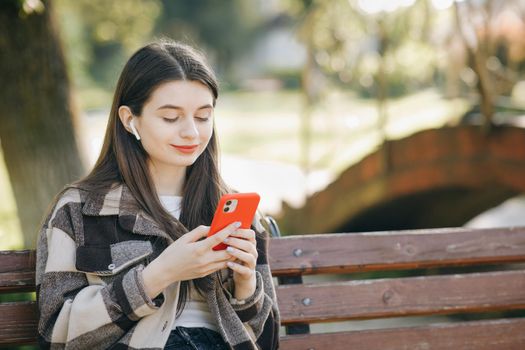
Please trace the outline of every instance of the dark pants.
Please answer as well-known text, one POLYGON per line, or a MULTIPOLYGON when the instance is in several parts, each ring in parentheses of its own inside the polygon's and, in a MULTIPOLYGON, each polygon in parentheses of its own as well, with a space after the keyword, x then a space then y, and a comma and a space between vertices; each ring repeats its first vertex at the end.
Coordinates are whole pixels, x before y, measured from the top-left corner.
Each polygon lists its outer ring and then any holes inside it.
POLYGON ((172 330, 165 346, 164 350, 227 350, 231 348, 225 343, 220 334, 210 329, 204 328, 196 328, 176 327, 176 329, 172 330))

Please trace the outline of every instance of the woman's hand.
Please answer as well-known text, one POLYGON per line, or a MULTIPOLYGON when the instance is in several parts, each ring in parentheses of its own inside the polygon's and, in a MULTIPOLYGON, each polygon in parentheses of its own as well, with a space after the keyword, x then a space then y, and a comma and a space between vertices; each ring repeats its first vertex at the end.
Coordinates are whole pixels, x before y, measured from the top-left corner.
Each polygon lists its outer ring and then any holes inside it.
POLYGON ((229 236, 234 233, 241 223, 233 223, 222 230, 211 236, 199 241, 199 239, 206 237, 209 231, 209 226, 200 226, 185 234, 170 245, 155 259, 147 266, 144 269, 142 274, 147 295, 151 298, 155 297, 165 288, 173 282, 193 279, 203 277, 219 270, 227 267, 227 262, 233 260, 231 254, 225 250, 217 251, 212 250, 213 247, 222 242, 229 236))
POLYGON ((255 270, 258 254, 256 246, 256 241, 255 232, 250 229, 238 229, 228 237, 224 242, 228 245, 227 252, 237 260, 234 262, 227 262, 227 265, 234 271, 233 276, 235 284, 235 290, 234 297, 239 300, 245 299, 249 297, 255 292, 256 286, 256 281, 255 270))

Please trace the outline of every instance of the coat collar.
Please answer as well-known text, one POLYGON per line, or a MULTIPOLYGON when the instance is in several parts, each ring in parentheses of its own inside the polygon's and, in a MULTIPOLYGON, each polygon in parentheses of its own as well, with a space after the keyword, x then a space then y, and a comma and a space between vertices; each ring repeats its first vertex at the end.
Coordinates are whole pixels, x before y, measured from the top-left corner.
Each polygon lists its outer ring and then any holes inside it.
MULTIPOLYGON (((84 202, 82 209, 82 214, 90 216, 99 216, 118 215, 118 221, 120 226, 124 229, 138 234, 159 236, 170 239, 173 238, 163 230, 159 226, 152 217, 147 214, 140 206, 127 185, 123 183, 119 183, 112 186, 107 192, 103 193, 81 189, 81 201, 84 202)), ((177 229, 183 232, 188 232, 187 228, 181 223, 175 219, 177 229)))

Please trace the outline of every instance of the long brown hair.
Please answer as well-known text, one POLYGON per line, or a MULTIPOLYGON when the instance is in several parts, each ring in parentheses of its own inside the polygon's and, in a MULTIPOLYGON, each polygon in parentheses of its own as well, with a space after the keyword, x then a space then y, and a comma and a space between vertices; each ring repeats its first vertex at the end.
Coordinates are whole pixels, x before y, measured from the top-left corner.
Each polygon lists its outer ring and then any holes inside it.
MULTIPOLYGON (((124 67, 117 84, 110 113, 103 145, 98 160, 89 174, 74 184, 92 191, 104 192, 115 183, 125 183, 143 210, 148 214, 175 240, 183 233, 175 229, 174 219, 164 208, 159 199, 147 166, 148 155, 138 140, 131 134, 127 132, 118 116, 118 108, 122 105, 127 105, 135 116, 140 116, 145 103, 160 84, 177 80, 197 81, 208 87, 212 93, 214 107, 218 96, 218 85, 214 74, 207 64, 202 54, 190 46, 166 39, 162 39, 142 47, 132 55, 124 67)), ((205 150, 192 165, 187 168, 183 194, 182 210, 179 221, 190 231, 200 225, 210 224, 220 196, 229 191, 219 173, 218 158, 218 142, 214 126, 211 138, 205 150)), ((185 281, 181 284, 180 299, 178 311, 182 310, 187 299, 189 283, 185 281)), ((198 291, 203 292, 204 281, 195 280, 198 291)))

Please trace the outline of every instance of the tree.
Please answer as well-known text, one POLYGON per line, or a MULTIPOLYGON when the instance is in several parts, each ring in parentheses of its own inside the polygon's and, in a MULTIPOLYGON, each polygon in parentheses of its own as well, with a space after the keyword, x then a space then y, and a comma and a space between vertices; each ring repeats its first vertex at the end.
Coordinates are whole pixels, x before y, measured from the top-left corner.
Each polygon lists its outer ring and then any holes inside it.
POLYGON ((74 133, 75 118, 77 111, 70 94, 70 86, 61 45, 53 17, 51 0, 33 1, 3 0, 0 4, 0 73, 3 87, 0 96, 1 119, 0 140, 24 236, 25 247, 35 247, 38 226, 53 196, 67 183, 83 175, 84 171, 74 133))
MULTIPOLYGON (((457 31, 464 45, 468 58, 467 63, 476 76, 476 88, 479 98, 479 108, 483 119, 482 124, 484 131, 489 132, 494 122, 494 118, 496 114, 498 105, 497 100, 501 95, 510 94, 510 89, 519 79, 519 73, 511 67, 518 62, 513 61, 511 51, 505 48, 509 47, 523 51, 523 46, 521 38, 523 34, 523 17, 525 9, 521 1, 499 1, 487 0, 482 2, 465 2, 464 4, 454 3, 454 15, 457 31)), ((519 59, 523 61, 523 54, 518 54, 519 59)))
POLYGON ((178 40, 188 41, 195 44, 205 50, 212 58, 212 63, 221 80, 232 82, 236 79, 233 73, 233 67, 235 60, 249 50, 256 41, 258 33, 262 32, 261 28, 264 24, 264 17, 261 13, 261 4, 248 1, 237 0, 223 1, 206 0, 178 1, 162 0, 162 11, 156 24, 155 33, 169 36, 178 40))
MULTIPOLYGON (((68 57, 74 58, 69 66, 72 78, 79 89, 102 88, 109 91, 114 88, 121 68, 130 55, 150 39, 157 19, 162 10, 162 6, 159 0, 135 0, 117 1, 95 0, 54 0, 53 4, 55 9, 56 17, 60 24, 64 47, 68 57)), ((85 104, 93 102, 81 101, 85 104)))

